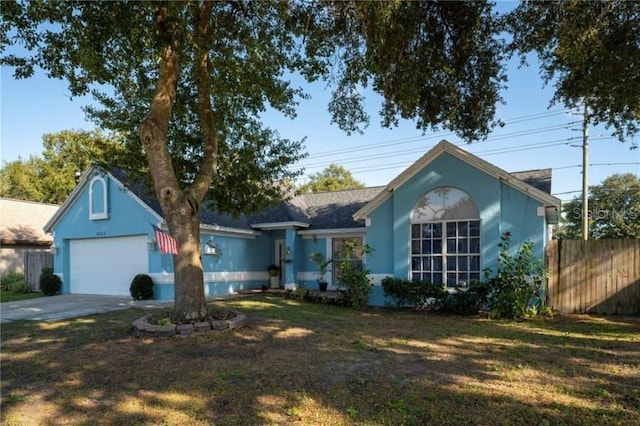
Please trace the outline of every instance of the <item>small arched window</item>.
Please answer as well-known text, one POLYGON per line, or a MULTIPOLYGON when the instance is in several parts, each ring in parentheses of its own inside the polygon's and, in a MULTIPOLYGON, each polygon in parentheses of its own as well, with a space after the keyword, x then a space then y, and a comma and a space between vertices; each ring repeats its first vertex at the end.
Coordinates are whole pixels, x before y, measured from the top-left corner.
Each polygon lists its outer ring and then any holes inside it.
POLYGON ((89 220, 99 220, 108 218, 108 197, 107 184, 105 178, 101 176, 94 176, 90 182, 89 187, 89 220))
POLYGON ((452 187, 441 187, 428 192, 417 204, 412 212, 411 223, 422 223, 431 221, 450 220, 478 219, 479 215, 474 201, 467 193, 459 189, 452 187))
POLYGON ((425 281, 444 285, 448 288, 467 287, 469 283, 480 279, 480 223, 478 210, 474 201, 465 191, 452 187, 440 187, 431 191, 419 200, 411 213, 411 278, 415 281, 425 281))

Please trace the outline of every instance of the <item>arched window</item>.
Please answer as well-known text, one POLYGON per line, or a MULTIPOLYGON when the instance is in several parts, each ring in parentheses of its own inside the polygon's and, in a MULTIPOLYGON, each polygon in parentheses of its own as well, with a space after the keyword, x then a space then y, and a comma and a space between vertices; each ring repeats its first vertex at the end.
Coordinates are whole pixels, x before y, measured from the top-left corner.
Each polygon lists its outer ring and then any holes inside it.
POLYGON ((465 191, 452 187, 440 187, 431 191, 418 201, 411 214, 411 278, 415 281, 426 281, 438 284, 444 284, 448 288, 467 287, 469 283, 480 279, 480 223, 478 211, 474 201, 465 191))
POLYGON ((108 195, 106 180, 100 176, 96 176, 90 181, 89 188, 89 219, 93 220, 108 219, 108 202, 107 193, 108 195))

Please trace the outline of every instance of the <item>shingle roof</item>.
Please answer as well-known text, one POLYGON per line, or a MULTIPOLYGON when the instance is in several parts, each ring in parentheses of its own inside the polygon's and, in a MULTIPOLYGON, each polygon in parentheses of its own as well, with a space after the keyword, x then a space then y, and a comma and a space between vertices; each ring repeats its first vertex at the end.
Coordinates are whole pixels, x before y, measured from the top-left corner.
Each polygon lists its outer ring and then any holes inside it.
POLYGON ((299 197, 303 197, 307 205, 307 211, 311 219, 311 224, 310 228, 325 229, 363 227, 364 221, 357 221, 353 219, 353 214, 370 201, 385 188, 382 186, 359 189, 305 194, 299 197))
POLYGON ((541 169, 515 172, 510 173, 510 175, 515 177, 536 188, 548 194, 551 194, 551 190, 552 170, 550 167, 545 169, 541 169))
MULTIPOLYGON (((152 186, 139 176, 133 176, 128 172, 119 168, 111 167, 107 170, 127 188, 159 215, 162 217, 163 213, 152 186)), ((201 208, 199 214, 201 224, 242 229, 252 229, 246 219, 242 217, 235 219, 230 215, 218 213, 208 209, 205 203, 201 208)))
MULTIPOLYGON (((256 224, 297 222, 309 224, 309 229, 336 229, 365 227, 364 220, 354 220, 352 216, 384 190, 386 186, 377 186, 360 189, 300 194, 287 201, 258 213, 237 218, 208 209, 206 203, 200 208, 200 220, 202 224, 250 230, 256 224)), ((140 181, 134 182, 125 170, 110 167, 109 172, 158 214, 162 217, 162 210, 153 190, 150 186, 140 181)), ((546 193, 551 193, 551 169, 542 169, 510 173, 510 175, 546 193)))
MULTIPOLYGON (((247 217, 243 215, 236 219, 230 215, 218 213, 207 208, 206 202, 200 209, 200 220, 203 225, 214 225, 242 229, 253 229, 251 224, 289 222, 309 223, 309 228, 318 229, 363 227, 365 222, 353 220, 352 215, 385 187, 373 187, 361 189, 327 192, 311 194, 302 194, 295 196, 290 200, 247 217)), ((134 179, 127 171, 113 167, 107 170, 126 187, 157 213, 162 216, 162 211, 159 203, 151 186, 145 183, 140 179, 134 179)))
POLYGON ((51 235, 47 235, 43 230, 44 226, 60 207, 57 205, 10 199, 0 198, 0 238, 3 244, 49 244, 53 241, 51 235))

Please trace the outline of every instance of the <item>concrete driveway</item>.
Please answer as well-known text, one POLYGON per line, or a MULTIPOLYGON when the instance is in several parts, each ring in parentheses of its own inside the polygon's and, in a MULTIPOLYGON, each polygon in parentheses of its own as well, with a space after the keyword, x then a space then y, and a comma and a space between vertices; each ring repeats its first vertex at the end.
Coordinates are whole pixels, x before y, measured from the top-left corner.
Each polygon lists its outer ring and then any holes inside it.
POLYGON ((0 303, 0 324, 18 320, 49 321, 54 321, 112 311, 127 309, 132 307, 145 308, 154 308, 164 306, 173 306, 173 301, 165 301, 149 300, 135 301, 129 296, 110 296, 67 294, 5 303, 0 303))

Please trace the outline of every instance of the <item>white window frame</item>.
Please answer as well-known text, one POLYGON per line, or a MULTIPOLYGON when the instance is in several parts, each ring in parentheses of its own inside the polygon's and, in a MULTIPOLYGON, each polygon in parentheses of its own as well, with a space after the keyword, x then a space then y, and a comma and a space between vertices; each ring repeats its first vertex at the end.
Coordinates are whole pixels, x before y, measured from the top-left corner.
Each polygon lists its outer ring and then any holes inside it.
POLYGON ((91 180, 89 184, 89 220, 99 220, 108 219, 108 201, 107 186, 106 179, 101 176, 94 176, 91 180), (94 185, 98 184, 102 185, 103 204, 103 211, 94 211, 94 185))
MULTIPOLYGON (((482 247, 481 242, 481 233, 482 225, 477 207, 469 194, 458 188, 445 186, 429 190, 417 203, 411 213, 409 233, 409 279, 414 280, 414 274, 420 274, 421 281, 426 273, 430 275, 429 281, 433 282, 433 275, 442 273, 442 286, 449 291, 464 282, 463 286, 467 287, 472 280, 480 280, 482 247), (465 195, 473 204, 474 215, 467 211, 462 214, 447 215, 448 210, 441 209, 437 211, 432 209, 434 214, 424 214, 425 207, 431 204, 426 202, 431 195, 441 190, 448 190, 452 189, 465 195), (433 247, 430 253, 423 253, 424 244, 425 240, 432 241, 440 239, 441 247, 439 253, 433 254, 433 247), (423 230, 424 225, 432 226, 437 223, 441 228, 441 235, 435 238, 431 235, 425 236, 423 230), (459 223, 467 222, 467 231, 466 236, 458 236, 459 223), (448 237, 447 232, 447 226, 455 222, 455 237, 448 237), (459 241, 464 239, 467 243, 467 250, 463 253, 458 253, 459 241), (455 240, 455 253, 448 253, 448 241, 451 238, 455 240), (470 222, 478 222, 477 235, 471 235, 470 222), (471 252, 471 240, 478 238, 478 252, 471 252), (456 282, 453 286, 448 283, 448 273, 456 273, 456 282), (455 268, 449 269, 447 259, 451 256, 455 256, 455 268), (460 259, 467 257, 467 270, 460 270, 460 259), (435 271, 434 266, 434 259, 441 258, 441 270, 435 271), (419 240, 420 248, 420 254, 414 254, 413 244, 419 240), (418 237, 414 239, 413 227, 417 225, 421 228, 418 237), (477 257, 477 268, 471 269, 471 257, 477 257), (420 268, 414 271, 414 258, 420 258, 420 268), (430 271, 423 270, 425 258, 429 258, 430 271), (457 279, 460 273, 467 274, 466 281, 457 279), (469 274, 477 274, 477 278, 471 278, 469 274), (416 211, 422 213, 415 215, 416 211)), ((447 203, 443 203, 445 207, 447 203)))
MULTIPOLYGON (((410 233, 410 241, 411 241, 409 266, 410 279, 413 280, 413 274, 418 273, 422 274, 427 273, 433 274, 438 273, 433 268, 433 259, 439 256, 442 260, 442 284, 445 289, 452 290, 456 286, 450 286, 448 282, 447 273, 453 273, 478 274, 477 278, 472 279, 481 280, 481 256, 482 248, 480 231, 481 227, 481 223, 480 219, 459 219, 461 220, 437 221, 432 221, 411 223, 411 226, 418 225, 421 227, 420 238, 413 238, 413 232, 411 228, 410 233), (433 237, 425 238, 422 233, 422 226, 427 224, 441 224, 442 232, 439 238, 441 242, 441 248, 440 252, 436 254, 432 253, 426 255, 423 253, 417 255, 413 253, 413 241, 420 241, 421 248, 425 240, 433 241, 433 237), (467 236, 457 236, 457 231, 455 237, 448 237, 447 232, 447 224, 456 224, 456 229, 458 228, 458 224, 463 222, 469 224, 472 222, 478 222, 478 235, 472 235, 467 229, 467 236), (456 248, 455 253, 448 253, 447 239, 454 238, 457 248, 459 240, 467 240, 467 250, 463 253, 459 253, 456 248), (431 272, 424 271, 421 266, 420 271, 413 270, 413 260, 414 256, 420 258, 421 265, 425 256, 431 258, 431 272), (457 259, 467 255, 467 270, 460 270, 457 259), (456 267, 452 269, 447 268, 447 256, 456 256, 456 267), (470 252, 471 238, 478 238, 478 252, 470 252), (472 270, 470 259, 472 256, 478 258, 478 268, 472 270)), ((472 280, 469 276, 464 287, 467 287, 472 280)), ((460 281, 456 280, 456 285, 460 284, 460 281)))
MULTIPOLYGON (((366 239, 365 235, 361 234, 349 234, 345 233, 345 234, 336 235, 332 235, 326 238, 325 253, 328 253, 330 258, 334 260, 333 245, 333 239, 346 239, 361 238, 363 247, 366 245, 366 239)), ((338 288, 338 283, 334 279, 334 267, 333 269, 334 262, 329 267, 326 278, 329 285, 332 289, 338 288)), ((361 260, 363 269, 366 268, 366 256, 363 256, 361 260)))

